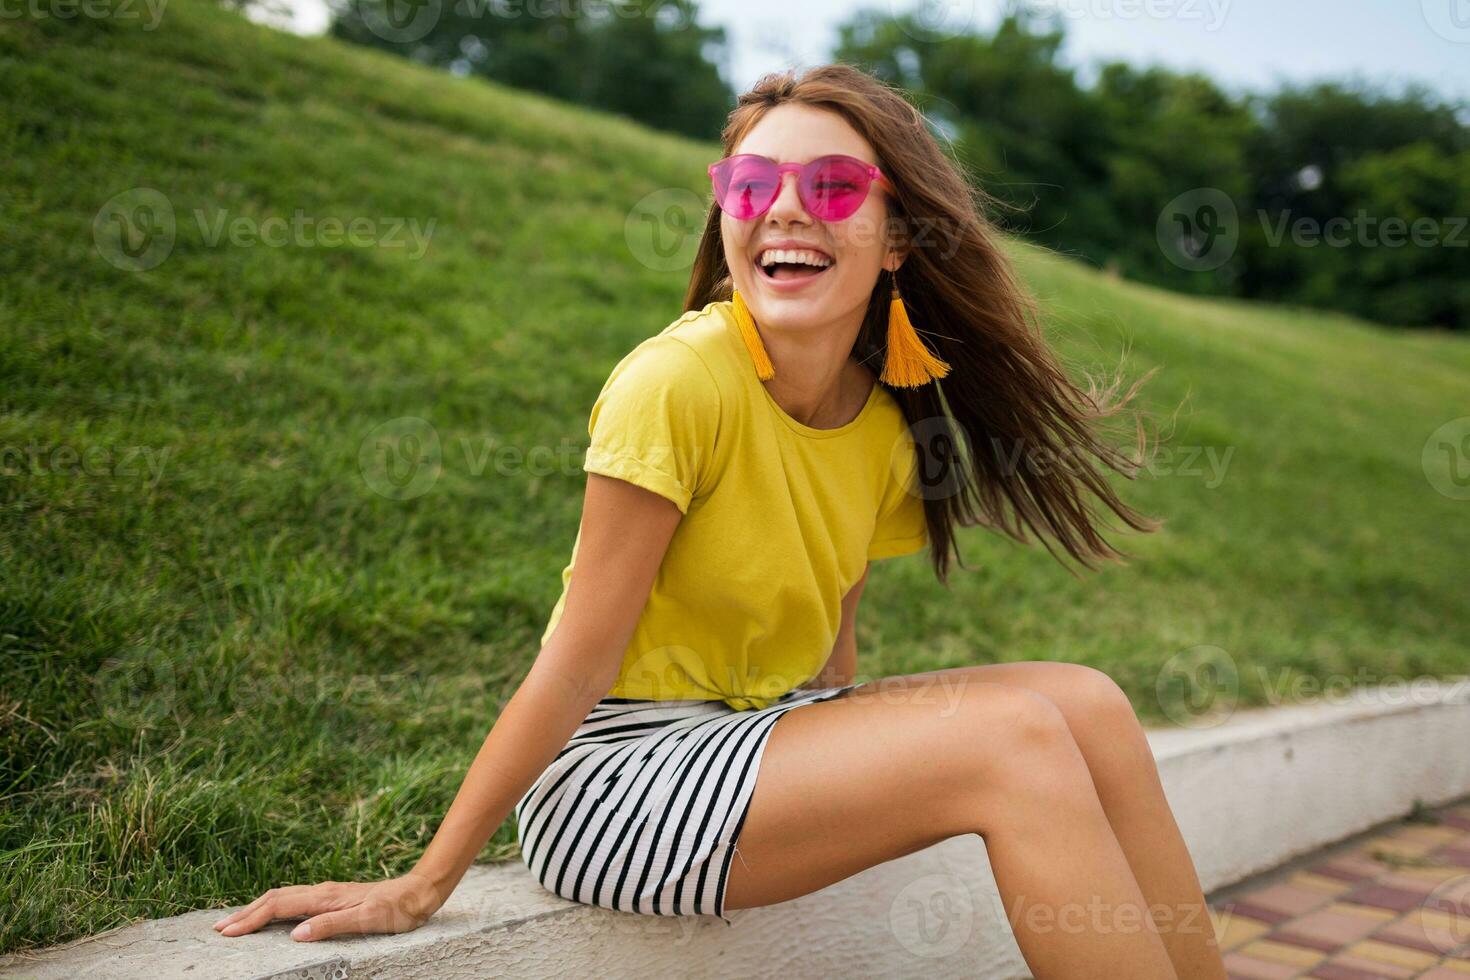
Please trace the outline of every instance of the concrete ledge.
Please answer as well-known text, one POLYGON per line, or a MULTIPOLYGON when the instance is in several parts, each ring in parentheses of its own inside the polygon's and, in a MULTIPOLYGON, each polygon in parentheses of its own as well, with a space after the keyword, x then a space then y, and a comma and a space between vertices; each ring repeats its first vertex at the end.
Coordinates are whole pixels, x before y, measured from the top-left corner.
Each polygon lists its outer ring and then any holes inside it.
MULTIPOLYGON (((84 976, 162 980, 220 978, 315 980, 482 977, 816 975, 1022 978, 1029 976, 1004 916, 980 837, 957 837, 788 903, 730 912, 733 927, 714 919, 638 916, 570 903, 542 889, 519 862, 471 870, 448 905, 422 929, 399 936, 375 936, 299 944, 288 939, 288 922, 232 940, 209 928, 222 912, 217 909, 134 925, 65 946, 0 959, 0 975, 45 979, 84 976)), ((1242 711, 1213 727, 1149 731, 1165 790, 1209 892, 1407 812, 1418 802, 1429 807, 1470 795, 1470 679, 1400 690, 1365 690, 1352 702, 1242 711)))

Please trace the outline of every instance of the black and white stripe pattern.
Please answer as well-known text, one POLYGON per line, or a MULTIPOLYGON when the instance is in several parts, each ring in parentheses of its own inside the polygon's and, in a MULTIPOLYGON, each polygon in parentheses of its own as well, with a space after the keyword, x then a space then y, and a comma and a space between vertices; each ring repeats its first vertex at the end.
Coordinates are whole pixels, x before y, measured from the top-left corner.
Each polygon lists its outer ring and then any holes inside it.
POLYGON ((734 848, 752 794, 766 741, 777 717, 795 706, 831 698, 858 685, 790 691, 765 708, 738 711, 719 700, 648 700, 607 697, 598 702, 564 748, 515 806, 522 859, 544 887, 566 899, 623 911, 657 915, 712 914, 731 924, 724 912, 725 889, 734 848))

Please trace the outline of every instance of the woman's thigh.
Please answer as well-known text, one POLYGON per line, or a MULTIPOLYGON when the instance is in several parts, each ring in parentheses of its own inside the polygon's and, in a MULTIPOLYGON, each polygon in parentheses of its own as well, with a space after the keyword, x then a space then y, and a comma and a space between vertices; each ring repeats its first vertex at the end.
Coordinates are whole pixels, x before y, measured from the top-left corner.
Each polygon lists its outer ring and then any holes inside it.
POLYGON ((726 909, 772 904, 813 892, 866 869, 961 834, 986 832, 988 818, 1001 818, 1006 776, 1016 771, 1018 751, 1037 747, 1076 751, 1060 711, 1051 700, 1025 687, 982 680, 967 668, 877 679, 833 699, 793 708, 778 719, 769 735, 727 883, 726 909))

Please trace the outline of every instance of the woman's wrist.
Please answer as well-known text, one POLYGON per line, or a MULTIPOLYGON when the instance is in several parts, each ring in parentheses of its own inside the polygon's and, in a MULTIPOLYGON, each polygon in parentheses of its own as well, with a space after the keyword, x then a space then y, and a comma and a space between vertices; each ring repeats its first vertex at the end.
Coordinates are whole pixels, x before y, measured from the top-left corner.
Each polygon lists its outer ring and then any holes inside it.
POLYGON ((441 905, 448 900, 463 876, 464 871, 438 865, 421 860, 405 877, 421 878, 434 892, 439 898, 441 905))

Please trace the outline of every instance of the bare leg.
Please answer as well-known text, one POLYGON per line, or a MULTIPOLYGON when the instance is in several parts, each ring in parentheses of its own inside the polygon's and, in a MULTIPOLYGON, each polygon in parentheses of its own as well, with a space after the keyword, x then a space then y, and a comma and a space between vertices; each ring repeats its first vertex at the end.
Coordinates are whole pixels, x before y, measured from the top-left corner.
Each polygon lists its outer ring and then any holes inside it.
POLYGON ((787 900, 823 888, 862 870, 964 833, 982 834, 1006 911, 1027 965, 1040 980, 1107 977, 1175 980, 1177 976, 1126 858, 1108 822, 1082 753, 1055 703, 1027 688, 963 677, 951 701, 932 690, 921 694, 888 680, 865 685, 844 696, 790 710, 774 724, 728 882, 725 908, 737 909, 787 900), (1101 927, 1093 927, 1094 908, 1102 909, 1101 927))
POLYGON ((1105 673, 1086 666, 1061 662, 1034 661, 969 667, 909 676, 944 681, 944 675, 1023 686, 1049 698, 1062 712, 1090 770, 1096 791, 1113 831, 1148 902, 1178 975, 1189 980, 1225 980, 1227 975, 1195 866, 1164 794, 1151 748, 1127 697, 1105 673))

